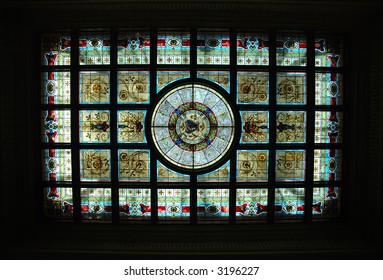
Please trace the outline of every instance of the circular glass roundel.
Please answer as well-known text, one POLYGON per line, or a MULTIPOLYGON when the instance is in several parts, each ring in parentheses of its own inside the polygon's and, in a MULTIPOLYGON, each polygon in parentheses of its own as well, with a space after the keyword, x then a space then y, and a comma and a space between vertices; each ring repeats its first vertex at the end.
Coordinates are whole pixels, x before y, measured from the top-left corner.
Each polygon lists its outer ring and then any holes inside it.
POLYGON ((159 101, 155 108, 151 122, 151 130, 154 143, 156 147, 163 157, 171 163, 181 168, 192 170, 207 168, 223 158, 228 151, 233 141, 234 135, 234 115, 227 101, 215 90, 206 86, 194 84, 187 84, 176 88, 165 94, 159 101))

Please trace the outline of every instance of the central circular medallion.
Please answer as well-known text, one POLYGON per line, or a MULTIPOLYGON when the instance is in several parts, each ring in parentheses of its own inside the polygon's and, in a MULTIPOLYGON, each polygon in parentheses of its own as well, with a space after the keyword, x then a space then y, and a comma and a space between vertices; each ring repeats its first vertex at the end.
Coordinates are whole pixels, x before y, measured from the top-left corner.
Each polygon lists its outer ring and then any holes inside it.
POLYGON ((160 100, 154 110, 151 123, 151 130, 154 143, 162 156, 171 163, 186 169, 201 169, 210 166, 223 158, 229 149, 233 141, 234 135, 234 117, 231 108, 223 96, 213 89, 202 85, 194 84, 190 84, 178 87, 165 94, 160 100))

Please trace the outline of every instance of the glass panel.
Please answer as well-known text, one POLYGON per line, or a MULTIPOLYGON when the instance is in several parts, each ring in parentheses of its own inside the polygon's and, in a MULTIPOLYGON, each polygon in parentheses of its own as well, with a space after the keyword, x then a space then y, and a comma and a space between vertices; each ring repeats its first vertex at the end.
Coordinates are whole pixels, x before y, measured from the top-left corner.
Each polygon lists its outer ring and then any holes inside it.
POLYGON ((343 115, 341 112, 331 111, 315 111, 315 143, 341 143, 343 135, 342 134, 342 127, 343 115))
POLYGON ((150 221, 151 213, 151 193, 150 189, 134 189, 128 188, 130 189, 119 189, 119 210, 120 220, 127 221, 150 221))
POLYGON ((117 73, 118 77, 118 103, 123 104, 149 104, 150 85, 149 76, 149 71, 120 71, 117 73))
POLYGON ((342 151, 333 149, 327 150, 323 150, 315 149, 314 152, 314 181, 336 181, 341 180, 342 172, 342 151))
POLYGON ((190 31, 181 30, 175 31, 158 31, 157 48, 157 64, 190 64, 190 31))
POLYGON ((277 143, 305 143, 306 137, 306 112, 302 111, 277 111, 277 120, 276 133, 277 143))
POLYGON ((45 216, 49 218, 56 219, 71 219, 73 216, 73 199, 72 188, 52 187, 44 188, 44 202, 45 216))
POLYGON ((117 112, 117 123, 118 143, 146 143, 145 121, 146 115, 146 110, 122 110, 117 112))
POLYGON ((313 219, 335 217, 339 217, 340 213, 340 203, 341 199, 340 188, 336 187, 322 187, 318 188, 313 188, 313 204, 312 209, 313 219))
POLYGON ((84 33, 81 33, 79 37, 79 61, 80 65, 106 65, 110 64, 110 37, 108 33, 92 32, 88 32, 84 33))
POLYGON ((199 223, 228 222, 229 212, 229 189, 197 189, 197 219, 199 223))
POLYGON ((46 33, 42 35, 41 40, 41 64, 50 66, 63 65, 70 65, 70 55, 71 47, 70 49, 71 42, 71 38, 68 32, 57 32, 53 33, 46 33))
POLYGON ((156 147, 165 159, 174 164, 180 167, 190 169, 200 169, 211 165, 220 160, 229 149, 234 137, 234 117, 229 105, 223 97, 217 92, 207 87, 199 85, 188 85, 175 88, 165 95, 159 102, 156 107, 151 121, 152 133, 156 147))
POLYGON ((159 222, 188 222, 190 217, 190 190, 186 189, 158 189, 158 216, 159 222))
POLYGON ((315 42, 315 66, 320 67, 338 67, 343 66, 343 44, 342 40, 338 37, 333 37, 326 35, 317 35, 315 42))
POLYGON ((79 81, 80 83, 80 104, 104 104, 109 103, 110 99, 110 81, 109 72, 84 71, 80 73, 79 81))
POLYGON ((81 110, 79 114, 79 120, 80 124, 79 127, 79 131, 80 143, 110 143, 110 112, 103 110, 97 110, 87 111, 81 110))
POLYGON ((201 78, 204 79, 209 80, 221 86, 229 93, 230 93, 230 72, 228 71, 197 71, 197 78, 201 78))
POLYGON ((315 75, 315 105, 343 105, 343 87, 342 74, 332 73, 318 73, 318 71, 315 75))
POLYGON ((166 71, 158 71, 157 74, 157 93, 162 89, 173 82, 180 80, 184 78, 189 78, 190 76, 190 72, 188 71, 168 70, 166 71))
POLYGON ((41 76, 41 94, 42 92, 41 101, 42 104, 48 104, 52 105, 59 104, 70 104, 71 100, 70 99, 71 92, 70 87, 70 72, 44 72, 41 76))
POLYGON ((118 64, 150 64, 150 35, 148 31, 121 30, 118 36, 118 40, 117 44, 118 48, 117 54, 118 60, 118 64))
POLYGON ((252 182, 258 181, 260 182, 264 182, 268 180, 268 150, 261 150, 257 151, 253 150, 237 150, 237 181, 252 182))
POLYGON ((229 182, 230 180, 230 161, 227 162, 217 169, 205 174, 202 174, 197 176, 197 181, 200 182, 229 182))
POLYGON ((275 188, 275 220, 288 219, 298 219, 302 220, 304 212, 305 204, 305 188, 275 188))
POLYGON ((161 182, 190 182, 190 175, 187 175, 174 171, 160 163, 161 162, 157 161, 157 180, 161 182))
POLYGON ((237 103, 242 104, 240 103, 249 104, 259 104, 264 105, 268 104, 269 100, 269 74, 265 72, 238 72, 237 77, 237 103))
POLYGON ((44 149, 42 155, 42 159, 43 181, 72 181, 72 164, 71 149, 44 149))
POLYGON ((241 135, 240 144, 269 143, 269 111, 240 111, 240 114, 242 126, 242 131, 241 135))
POLYGON ((277 103, 280 104, 294 105, 297 104, 306 104, 306 93, 307 89, 306 78, 306 73, 294 73, 287 72, 283 73, 277 73, 277 103))
POLYGON ((41 141, 47 143, 71 143, 71 110, 49 110, 47 111, 42 111, 41 117, 42 117, 41 123, 42 129, 42 134, 41 141))
POLYGON ((305 150, 276 150, 276 181, 305 181, 305 167, 306 169, 305 160, 305 150))
POLYGON ((118 151, 118 161, 119 181, 142 181, 146 182, 150 180, 150 150, 132 150, 122 149, 118 151))
POLYGON ((306 66, 307 60, 307 40, 305 34, 282 33, 277 34, 276 49, 276 56, 277 60, 276 61, 278 66, 306 66))
POLYGON ((110 150, 100 150, 85 149, 80 151, 80 177, 81 181, 111 181, 110 158, 110 150))
POLYGON ((81 188, 81 216, 83 220, 111 221, 112 213, 112 205, 111 188, 81 188))
POLYGON ((228 65, 230 64, 230 39, 229 32, 225 31, 199 31, 197 35, 197 64, 228 65))
POLYGON ((240 31, 237 35, 237 65, 269 65, 269 41, 268 34, 263 32, 253 31, 247 30, 249 31, 240 31))
POLYGON ((236 221, 239 222, 255 221, 266 220, 267 215, 268 195, 268 188, 262 188, 260 189, 237 189, 236 194, 236 221))

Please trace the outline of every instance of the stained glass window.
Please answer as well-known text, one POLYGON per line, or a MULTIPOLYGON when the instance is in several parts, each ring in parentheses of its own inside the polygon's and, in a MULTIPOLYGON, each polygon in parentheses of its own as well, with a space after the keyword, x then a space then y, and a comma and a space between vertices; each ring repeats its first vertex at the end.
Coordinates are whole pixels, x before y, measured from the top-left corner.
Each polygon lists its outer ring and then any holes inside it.
POLYGON ((38 188, 46 219, 50 221, 99 222, 134 224, 146 223, 157 224, 256 223, 324 221, 341 217, 345 169, 343 136, 346 132, 343 123, 348 119, 344 107, 347 98, 343 39, 336 35, 322 32, 277 30, 198 28, 143 28, 132 26, 128 28, 62 30, 41 34, 39 91, 36 96, 40 101, 37 132, 41 146, 41 163, 38 167, 40 180, 38 188))

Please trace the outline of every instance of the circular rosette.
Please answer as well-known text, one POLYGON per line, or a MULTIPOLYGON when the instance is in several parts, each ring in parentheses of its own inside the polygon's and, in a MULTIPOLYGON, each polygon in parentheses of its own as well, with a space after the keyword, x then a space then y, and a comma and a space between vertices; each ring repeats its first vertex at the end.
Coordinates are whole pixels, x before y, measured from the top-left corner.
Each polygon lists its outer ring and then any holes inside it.
POLYGON ((185 169, 200 169, 208 167, 212 165, 224 157, 230 148, 234 138, 234 115, 228 103, 222 95, 213 89, 202 85, 192 84, 188 84, 176 88, 165 94, 159 101, 153 112, 151 123, 151 131, 154 144, 162 156, 172 164, 185 169))

